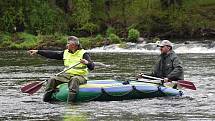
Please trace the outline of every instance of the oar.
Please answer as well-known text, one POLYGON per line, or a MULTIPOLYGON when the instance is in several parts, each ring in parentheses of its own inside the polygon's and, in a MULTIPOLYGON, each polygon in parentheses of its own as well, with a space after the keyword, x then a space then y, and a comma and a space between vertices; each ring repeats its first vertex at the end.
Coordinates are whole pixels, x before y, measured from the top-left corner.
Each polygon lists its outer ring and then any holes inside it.
MULTIPOLYGON (((47 80, 40 82, 34 82, 26 85, 21 88, 21 92, 25 93, 32 94, 36 92, 42 87, 43 83, 47 82, 45 81, 47 80)), ((56 74, 54 75, 56 76, 63 73, 72 68, 80 64, 80 62, 71 66, 56 74)))
POLYGON ((43 83, 47 82, 45 81, 47 80, 40 82, 35 82, 28 84, 21 88, 21 91, 24 93, 32 94, 36 92, 42 87, 43 83))
MULTIPOLYGON (((180 80, 176 81, 171 81, 178 84, 182 87, 193 90, 196 90, 196 88, 194 84, 192 82, 183 80, 180 80)), ((151 76, 146 75, 142 74, 144 75, 141 75, 141 77, 149 79, 159 80, 162 82, 158 84, 161 84, 164 79, 151 76)))

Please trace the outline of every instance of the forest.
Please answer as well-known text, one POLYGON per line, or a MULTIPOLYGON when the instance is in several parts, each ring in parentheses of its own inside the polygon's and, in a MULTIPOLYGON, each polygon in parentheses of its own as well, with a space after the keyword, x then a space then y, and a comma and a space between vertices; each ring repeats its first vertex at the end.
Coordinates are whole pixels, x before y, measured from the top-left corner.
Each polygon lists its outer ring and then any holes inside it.
POLYGON ((66 38, 70 35, 74 35, 79 37, 84 48, 91 48, 103 45, 107 39, 110 43, 137 42, 139 37, 148 38, 145 40, 170 39, 182 39, 215 38, 215 0, 0 0, 0 49, 28 49, 41 48, 56 47, 63 48, 66 42, 66 38))

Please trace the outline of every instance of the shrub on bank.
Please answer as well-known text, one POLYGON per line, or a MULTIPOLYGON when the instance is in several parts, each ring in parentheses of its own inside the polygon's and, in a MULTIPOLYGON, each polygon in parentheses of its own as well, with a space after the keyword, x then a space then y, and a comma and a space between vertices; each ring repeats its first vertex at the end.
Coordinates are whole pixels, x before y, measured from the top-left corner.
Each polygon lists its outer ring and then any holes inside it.
POLYGON ((18 49, 28 49, 33 47, 37 45, 40 42, 37 39, 37 37, 33 35, 25 33, 16 33, 10 34, 6 33, 2 33, 0 36, 1 40, 0 38, 1 43, 0 41, 0 47, 3 48, 18 49))
POLYGON ((12 36, 8 33, 1 33, 0 36, 0 48, 7 48, 7 46, 12 44, 12 38, 11 40, 12 36))
POLYGON ((91 37, 93 34, 94 33, 98 30, 99 26, 95 24, 91 23, 86 23, 86 25, 85 23, 81 29, 82 30, 90 33, 91 37))
POLYGON ((38 45, 39 41, 37 37, 31 34, 25 33, 16 33, 12 36, 16 36, 15 37, 13 40, 13 42, 9 47, 13 49, 29 49, 33 48, 38 45))
POLYGON ((116 44, 117 43, 121 43, 123 41, 115 34, 110 34, 108 38, 109 39, 111 43, 116 44))
POLYGON ((101 34, 98 34, 93 40, 96 46, 99 46, 103 44, 104 38, 101 34))
POLYGON ((82 46, 84 49, 88 49, 92 47, 91 46, 93 45, 93 38, 89 37, 88 38, 84 37, 82 38, 80 38, 80 42, 82 46))
POLYGON ((134 29, 130 29, 128 33, 128 40, 131 42, 135 42, 135 44, 140 36, 140 32, 138 30, 134 29))
POLYGON ((106 31, 106 36, 108 37, 112 34, 116 34, 116 30, 112 27, 108 27, 106 31))
POLYGON ((18 43, 20 42, 12 43, 9 47, 12 49, 32 49, 38 45, 39 41, 36 36, 27 36, 23 38, 21 39, 23 39, 22 42, 18 43))

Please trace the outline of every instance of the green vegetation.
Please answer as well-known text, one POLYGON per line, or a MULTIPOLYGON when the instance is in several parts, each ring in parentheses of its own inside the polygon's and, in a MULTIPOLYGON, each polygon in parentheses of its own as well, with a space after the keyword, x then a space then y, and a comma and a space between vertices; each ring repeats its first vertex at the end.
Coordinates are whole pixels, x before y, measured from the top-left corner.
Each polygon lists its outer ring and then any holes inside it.
POLYGON ((111 33, 113 34, 110 34, 108 39, 111 41, 109 42, 113 44, 120 43, 121 43, 121 39, 115 34, 111 33))
POLYGON ((74 35, 80 37, 83 45, 86 48, 90 48, 103 45, 105 40, 109 39, 110 43, 118 43, 127 41, 136 42, 138 36, 151 39, 156 38, 164 39, 179 38, 215 38, 215 0, 131 0, 55 0, 18 0, 14 1, 4 0, 0 0, 0 48, 18 49, 44 48, 57 46, 64 47, 66 42, 66 37, 69 35, 74 35))
POLYGON ((134 29, 130 29, 128 32, 128 40, 132 42, 137 42, 137 41, 140 36, 140 32, 138 30, 134 29))

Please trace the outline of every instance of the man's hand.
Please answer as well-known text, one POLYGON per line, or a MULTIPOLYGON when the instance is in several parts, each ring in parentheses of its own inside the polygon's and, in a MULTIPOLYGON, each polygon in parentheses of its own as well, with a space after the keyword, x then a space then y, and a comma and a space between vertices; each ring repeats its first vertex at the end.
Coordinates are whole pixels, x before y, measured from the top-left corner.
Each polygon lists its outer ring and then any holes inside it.
POLYGON ((27 52, 31 55, 35 55, 38 51, 39 50, 30 50, 27 52))
POLYGON ((85 59, 80 59, 80 63, 87 65, 89 62, 85 59))
POLYGON ((136 77, 136 79, 143 78, 142 75, 145 75, 143 73, 139 73, 136 77))

